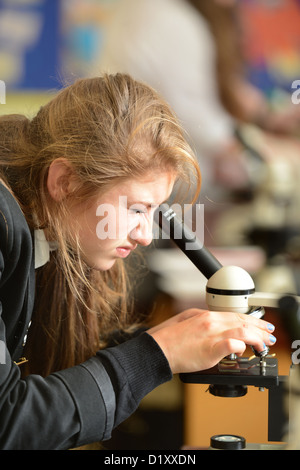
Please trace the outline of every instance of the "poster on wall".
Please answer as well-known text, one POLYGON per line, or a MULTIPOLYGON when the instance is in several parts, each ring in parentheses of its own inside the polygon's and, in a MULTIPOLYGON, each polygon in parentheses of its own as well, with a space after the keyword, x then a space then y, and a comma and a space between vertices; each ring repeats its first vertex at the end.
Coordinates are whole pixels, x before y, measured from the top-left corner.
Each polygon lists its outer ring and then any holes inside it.
POLYGON ((54 0, 0 0, 0 77, 6 84, 7 89, 11 90, 15 89, 30 90, 56 88, 60 86, 58 79, 60 66, 59 49, 60 34, 59 29, 59 1, 54 0))
POLYGON ((104 25, 110 13, 112 6, 119 0, 0 0, 0 78, 1 82, 6 84, 6 89, 10 91, 17 90, 45 90, 61 88, 69 78, 73 79, 87 75, 89 65, 100 53, 104 25))
POLYGON ((65 78, 71 81, 78 77, 86 76, 90 76, 92 70, 94 65, 100 57, 104 36, 105 25, 113 13, 113 7, 120 0, 61 0, 61 30, 63 39, 62 44, 63 70, 65 78))
POLYGON ((252 83, 262 90, 266 95, 270 97, 279 90, 290 94, 292 81, 300 78, 300 0, 241 0, 241 9, 243 22, 244 50, 248 66, 248 77, 252 83))

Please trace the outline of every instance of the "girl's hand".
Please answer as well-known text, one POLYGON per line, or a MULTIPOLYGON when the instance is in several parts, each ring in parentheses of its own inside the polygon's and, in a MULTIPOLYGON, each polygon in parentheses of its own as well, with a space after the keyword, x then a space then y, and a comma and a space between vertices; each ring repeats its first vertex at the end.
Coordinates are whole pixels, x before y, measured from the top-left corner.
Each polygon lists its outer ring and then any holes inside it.
POLYGON ((195 309, 189 309, 148 330, 148 334, 152 335, 163 351, 169 363, 173 373, 193 372, 210 368, 217 364, 224 357, 234 353, 240 356, 244 353, 247 345, 252 345, 258 351, 264 350, 266 346, 272 346, 277 339, 271 334, 274 330, 274 326, 263 320, 255 318, 249 315, 230 312, 218 312, 195 309))

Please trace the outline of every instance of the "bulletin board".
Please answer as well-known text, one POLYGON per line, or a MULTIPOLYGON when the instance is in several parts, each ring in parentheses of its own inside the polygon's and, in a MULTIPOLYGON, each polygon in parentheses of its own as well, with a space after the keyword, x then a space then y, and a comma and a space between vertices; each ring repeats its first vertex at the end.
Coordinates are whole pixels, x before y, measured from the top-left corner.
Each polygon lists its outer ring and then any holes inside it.
POLYGON ((32 90, 37 91, 61 88, 69 80, 88 75, 89 64, 100 54, 103 32, 103 28, 113 6, 119 0, 0 0, 0 80, 5 83, 7 92, 32 90))
POLYGON ((244 51, 248 67, 248 77, 252 83, 262 90, 269 96, 278 88, 290 93, 291 89, 291 83, 295 80, 300 78, 300 0, 241 0, 241 14, 243 33, 243 43, 244 51))
POLYGON ((0 0, 0 79, 4 81, 8 92, 15 89, 28 90, 39 90, 59 87, 59 70, 60 66, 59 47, 60 38, 59 21, 60 1, 54 0, 0 0))

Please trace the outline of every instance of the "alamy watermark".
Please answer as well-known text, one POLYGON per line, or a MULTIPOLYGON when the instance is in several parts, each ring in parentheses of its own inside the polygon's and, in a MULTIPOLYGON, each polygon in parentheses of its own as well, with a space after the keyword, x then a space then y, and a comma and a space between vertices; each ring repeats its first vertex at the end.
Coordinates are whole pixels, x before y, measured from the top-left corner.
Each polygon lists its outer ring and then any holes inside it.
MULTIPOLYGON (((169 227, 164 227, 163 231, 160 230, 157 220, 159 211, 164 211, 168 208, 176 218, 176 219, 182 221, 185 227, 188 227, 189 239, 185 239, 187 250, 199 249, 199 241, 203 246, 204 238, 204 204, 184 204, 182 207, 180 204, 164 205, 164 208, 150 205, 146 206, 140 203, 129 205, 128 203, 127 196, 119 196, 118 206, 108 203, 101 204, 97 207, 96 214, 100 219, 96 227, 96 231, 97 237, 101 240, 112 240, 125 239, 129 235, 132 240, 138 241, 140 237, 150 239, 182 239, 183 233, 178 224, 171 229, 172 222, 172 218, 169 219, 169 227)), ((168 219, 166 218, 164 225, 168 224, 168 219)))
POLYGON ((292 83, 291 88, 295 90, 296 91, 292 92, 291 99, 293 104, 299 104, 300 102, 300 80, 294 80, 292 83))
POLYGON ((0 80, 0 104, 6 104, 6 86, 4 81, 2 80, 0 80))
POLYGON ((292 364, 297 365, 299 365, 300 363, 300 340, 294 340, 291 346, 291 349, 295 349, 296 350, 292 353, 291 358, 292 364))

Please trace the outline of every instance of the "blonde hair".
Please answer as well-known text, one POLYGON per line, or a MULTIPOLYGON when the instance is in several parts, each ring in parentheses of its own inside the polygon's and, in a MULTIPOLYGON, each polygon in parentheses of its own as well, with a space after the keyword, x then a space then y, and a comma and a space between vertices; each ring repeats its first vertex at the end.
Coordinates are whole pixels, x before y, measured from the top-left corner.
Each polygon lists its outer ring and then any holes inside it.
POLYGON ((27 351, 33 371, 45 375, 52 371, 78 364, 99 350, 100 338, 105 339, 113 329, 124 329, 134 321, 128 314, 128 293, 126 271, 122 260, 118 260, 108 272, 92 271, 82 260, 79 241, 75 238, 71 244, 68 226, 64 223, 68 206, 65 201, 57 202, 50 197, 46 186, 49 164, 59 157, 67 158, 79 183, 70 198, 74 201, 82 201, 93 197, 119 181, 142 176, 151 171, 173 171, 181 181, 192 182, 197 195, 200 185, 200 172, 194 154, 187 143, 179 123, 167 104, 154 90, 124 74, 118 74, 79 80, 61 91, 30 120, 20 116, 9 116, 0 118, 0 175, 9 186, 20 204, 31 229, 46 228, 52 239, 57 241, 59 248, 52 255, 50 262, 37 271, 37 293, 32 325, 29 331, 27 351))

